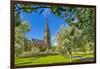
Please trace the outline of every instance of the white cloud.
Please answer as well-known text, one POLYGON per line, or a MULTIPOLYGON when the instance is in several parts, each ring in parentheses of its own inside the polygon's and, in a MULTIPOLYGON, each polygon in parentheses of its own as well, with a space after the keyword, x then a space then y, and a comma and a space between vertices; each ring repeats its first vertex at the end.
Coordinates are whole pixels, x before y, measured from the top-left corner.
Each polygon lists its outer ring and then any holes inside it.
POLYGON ((53 36, 52 35, 51 40, 52 45, 57 46, 58 45, 56 39, 56 38, 57 37, 53 36))

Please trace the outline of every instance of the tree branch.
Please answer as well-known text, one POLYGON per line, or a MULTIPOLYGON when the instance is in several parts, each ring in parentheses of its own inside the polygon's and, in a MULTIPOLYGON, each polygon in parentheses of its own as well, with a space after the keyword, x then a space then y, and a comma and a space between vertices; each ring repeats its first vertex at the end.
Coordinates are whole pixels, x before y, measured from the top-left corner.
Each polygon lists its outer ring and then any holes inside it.
POLYGON ((50 8, 52 7, 48 7, 42 6, 44 7, 40 6, 38 7, 28 7, 30 8, 22 7, 19 8, 15 11, 19 11, 23 9, 34 9, 32 10, 36 9, 45 8, 50 8))

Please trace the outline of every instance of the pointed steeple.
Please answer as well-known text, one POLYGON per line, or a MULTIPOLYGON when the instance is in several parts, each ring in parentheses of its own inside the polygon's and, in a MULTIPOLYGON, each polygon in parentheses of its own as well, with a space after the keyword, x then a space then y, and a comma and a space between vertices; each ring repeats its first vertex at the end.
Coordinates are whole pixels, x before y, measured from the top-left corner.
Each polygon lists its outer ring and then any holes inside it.
POLYGON ((48 21, 48 19, 46 19, 45 31, 45 32, 49 32, 48 21))
POLYGON ((45 27, 44 38, 45 46, 49 48, 50 48, 51 41, 50 38, 50 33, 48 23, 48 19, 46 19, 46 23, 45 27))

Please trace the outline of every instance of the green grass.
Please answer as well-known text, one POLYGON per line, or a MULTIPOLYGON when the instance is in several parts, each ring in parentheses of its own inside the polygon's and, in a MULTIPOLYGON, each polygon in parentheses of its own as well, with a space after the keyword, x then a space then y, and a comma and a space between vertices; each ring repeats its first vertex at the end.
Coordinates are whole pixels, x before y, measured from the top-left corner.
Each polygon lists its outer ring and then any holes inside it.
POLYGON ((66 58, 60 55, 55 55, 51 56, 53 55, 49 56, 41 57, 36 58, 32 57, 34 58, 16 58, 15 62, 17 66, 18 64, 18 66, 21 65, 33 65, 42 64, 46 64, 59 63, 65 63, 67 61, 66 58))
MULTIPOLYGON (((70 62, 70 58, 68 57, 65 58, 64 56, 60 55, 49 55, 47 56, 36 57, 24 58, 15 58, 15 62, 16 66, 21 66, 25 65, 23 66, 28 65, 34 65, 43 64, 47 64, 60 63, 69 63, 70 62)), ((93 55, 89 54, 79 57, 75 56, 77 55, 73 55, 72 60, 74 62, 81 61, 81 58, 93 58, 93 55)))

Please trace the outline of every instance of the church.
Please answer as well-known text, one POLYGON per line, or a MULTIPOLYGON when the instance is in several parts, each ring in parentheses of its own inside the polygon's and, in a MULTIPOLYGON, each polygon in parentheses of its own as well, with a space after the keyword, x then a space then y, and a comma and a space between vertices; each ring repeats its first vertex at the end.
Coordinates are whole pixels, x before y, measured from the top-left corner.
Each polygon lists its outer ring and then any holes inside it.
POLYGON ((45 48, 50 48, 51 46, 51 45, 50 32, 48 24, 48 20, 47 18, 45 25, 46 23, 44 33, 44 39, 43 40, 33 39, 32 38, 33 45, 36 47, 43 48, 47 49, 45 48))

